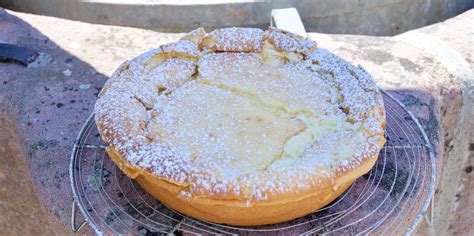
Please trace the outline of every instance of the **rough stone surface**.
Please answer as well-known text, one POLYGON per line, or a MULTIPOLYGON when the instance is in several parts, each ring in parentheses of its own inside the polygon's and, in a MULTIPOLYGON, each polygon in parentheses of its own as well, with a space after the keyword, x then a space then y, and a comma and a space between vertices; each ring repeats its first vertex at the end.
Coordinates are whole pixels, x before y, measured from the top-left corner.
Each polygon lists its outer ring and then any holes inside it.
POLYGON ((474 234, 474 229, 467 227, 474 218, 474 210, 471 205, 474 192, 471 174, 464 172, 472 162, 469 152, 469 147, 472 143, 472 134, 474 127, 472 123, 474 119, 474 65, 473 61, 474 55, 474 24, 464 22, 474 22, 474 15, 471 11, 460 17, 443 22, 439 27, 431 26, 421 29, 411 35, 403 34, 396 37, 400 40, 410 43, 423 50, 432 54, 437 61, 446 68, 452 81, 451 85, 441 87, 441 95, 445 97, 445 101, 441 105, 441 120, 444 142, 445 154, 440 162, 439 183, 435 198, 434 228, 424 231, 428 233, 442 232, 449 232, 463 234, 474 234), (456 100, 455 93, 458 89, 462 94, 462 100, 458 101, 459 107, 453 107, 452 101, 456 100), (470 176, 472 182, 467 182, 470 176), (457 124, 454 128, 451 124, 457 124), (456 88, 455 84, 460 85, 456 88))
MULTIPOLYGON (((18 127, 19 145, 23 151, 15 158, 23 158, 31 172, 40 202, 46 210, 46 215, 55 218, 64 225, 69 225, 72 197, 68 175, 69 158, 73 143, 78 131, 91 112, 97 95, 107 78, 123 61, 167 42, 176 40, 181 34, 169 34, 123 27, 97 25, 0 10, 0 41, 31 47, 51 55, 54 61, 42 67, 29 69, 15 63, 0 63, 0 107, 11 107, 13 119, 18 127)), ((463 209, 472 209, 472 181, 472 172, 465 171, 469 162, 472 167, 472 158, 467 162, 467 143, 474 131, 468 132, 472 123, 472 74, 473 62, 472 41, 473 29, 465 26, 474 19, 474 10, 446 22, 391 38, 362 36, 310 34, 320 45, 356 64, 360 64, 372 74, 379 85, 400 99, 418 118, 436 149, 438 169, 438 180, 445 175, 454 185, 459 186, 459 179, 467 179, 462 182, 465 189, 459 196, 462 201, 456 201, 456 192, 444 191, 443 182, 439 181, 436 203, 438 207, 448 201, 456 202, 461 210, 451 214, 462 219, 450 228, 450 232, 469 233, 469 223, 472 219, 472 210, 467 212, 463 209), (429 50, 412 41, 412 36, 421 33, 435 38, 444 46, 458 53, 457 60, 464 60, 469 69, 456 67, 442 58, 436 50, 429 50), (459 160, 453 164, 448 159, 459 160), (471 215, 467 219, 463 214, 471 215)), ((439 224, 439 229, 430 228, 424 225, 419 229, 421 233, 447 232, 449 225, 439 224)), ((0 173, 5 170, 5 166, 0 165, 0 173)), ((449 214, 456 204, 450 205, 449 214)), ((440 221, 445 218, 437 217, 434 221, 440 221)))
POLYGON ((457 17, 435 25, 408 32, 394 37, 388 38, 361 36, 351 36, 312 34, 311 36, 320 44, 352 62, 361 64, 372 74, 382 88, 400 95, 399 99, 415 114, 425 129, 431 141, 437 149, 437 164, 438 182, 435 197, 434 227, 421 227, 420 232, 428 234, 446 232, 468 233, 460 228, 467 229, 468 222, 474 220, 474 212, 471 206, 473 195, 472 176, 469 182, 469 174, 462 170, 468 168, 472 162, 468 155, 468 148, 474 127, 472 126, 474 101, 474 87, 473 60, 474 26, 467 22, 474 22, 474 10, 457 17))
POLYGON ((24 151, 21 146, 18 134, 17 124, 12 118, 4 105, 0 109, 0 203, 0 233, 3 235, 37 235, 41 234, 56 235, 60 235, 60 228, 53 227, 59 223, 54 221, 50 223, 52 218, 44 214, 43 210, 44 208, 40 203, 36 195, 30 172, 26 164, 24 157, 24 151))
POLYGON ((163 30, 170 32, 188 31, 198 27, 214 28, 234 26, 259 27, 267 27, 270 19, 272 9, 294 7, 298 10, 307 30, 313 32, 347 34, 394 35, 409 30, 438 22, 458 14, 474 7, 474 2, 469 0, 408 0, 361 0, 357 1, 337 0, 328 1, 324 0, 284 0, 272 1, 250 0, 206 0, 202 1, 190 0, 101 0, 90 1, 72 0, 67 1, 61 0, 3 0, 0 5, 9 9, 37 14, 53 16, 93 23, 107 24, 163 30))

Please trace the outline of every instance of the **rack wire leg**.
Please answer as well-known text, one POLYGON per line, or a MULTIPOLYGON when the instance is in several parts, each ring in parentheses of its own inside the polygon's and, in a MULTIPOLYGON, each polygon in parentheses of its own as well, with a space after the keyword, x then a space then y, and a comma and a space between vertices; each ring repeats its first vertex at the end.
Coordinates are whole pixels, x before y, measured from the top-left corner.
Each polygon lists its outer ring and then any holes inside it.
POLYGON ((76 233, 80 231, 80 230, 88 223, 84 220, 77 228, 75 223, 76 219, 76 202, 77 201, 73 200, 72 205, 71 223, 71 228, 72 232, 76 233))
POLYGON ((434 200, 435 196, 433 194, 430 204, 430 208, 429 219, 427 214, 425 214, 425 219, 427 223, 431 228, 433 224, 434 212, 434 200))

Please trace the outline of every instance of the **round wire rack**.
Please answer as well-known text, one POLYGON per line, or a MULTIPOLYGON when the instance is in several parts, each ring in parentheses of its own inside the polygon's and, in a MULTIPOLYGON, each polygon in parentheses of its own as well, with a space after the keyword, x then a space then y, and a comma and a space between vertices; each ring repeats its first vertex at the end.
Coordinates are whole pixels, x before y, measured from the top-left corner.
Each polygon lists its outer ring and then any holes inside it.
POLYGON ((387 125, 385 134, 387 141, 381 151, 377 162, 371 171, 358 179, 339 197, 327 206, 308 215, 285 223, 254 227, 237 227, 198 220, 184 215, 166 207, 146 192, 135 182, 124 175, 107 156, 92 114, 88 119, 80 131, 72 151, 70 167, 70 178, 74 197, 71 224, 74 231, 79 231, 87 222, 97 234, 121 234, 144 235, 167 234, 243 234, 247 235, 262 234, 268 235, 307 234, 410 234, 415 228, 426 213, 434 191, 435 175, 435 162, 433 150, 425 133, 418 121, 404 105, 389 93, 382 91, 386 111, 387 125), (78 228, 75 227, 76 203, 85 220, 78 228))

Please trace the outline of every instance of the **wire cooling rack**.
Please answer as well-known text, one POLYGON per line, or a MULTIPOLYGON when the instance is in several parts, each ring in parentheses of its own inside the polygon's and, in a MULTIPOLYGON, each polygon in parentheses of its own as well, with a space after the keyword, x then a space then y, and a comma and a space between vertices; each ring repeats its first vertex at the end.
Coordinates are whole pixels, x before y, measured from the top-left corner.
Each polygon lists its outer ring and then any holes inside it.
POLYGON ((387 120, 386 136, 387 142, 381 151, 377 162, 371 171, 358 179, 342 195, 327 206, 309 215, 284 223, 255 227, 236 227, 197 220, 168 208, 145 192, 138 184, 124 175, 107 156, 92 114, 88 119, 80 131, 73 148, 70 166, 70 178, 74 197, 71 224, 73 231, 78 231, 86 224, 90 225, 97 234, 121 234, 144 235, 167 234, 244 234, 248 235, 261 234, 269 235, 304 234, 410 234, 424 216, 430 222, 426 214, 434 190, 435 176, 435 163, 433 150, 422 127, 414 116, 406 109, 404 105, 389 93, 382 91, 385 105, 387 120), (85 220, 79 227, 75 227, 76 203, 85 220))

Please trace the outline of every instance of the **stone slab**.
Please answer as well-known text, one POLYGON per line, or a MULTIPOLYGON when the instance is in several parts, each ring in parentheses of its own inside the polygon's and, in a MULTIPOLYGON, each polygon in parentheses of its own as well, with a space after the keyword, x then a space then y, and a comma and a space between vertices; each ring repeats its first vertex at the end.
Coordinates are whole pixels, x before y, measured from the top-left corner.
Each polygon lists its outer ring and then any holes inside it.
POLYGON ((3 235, 37 235, 41 234, 58 235, 59 230, 55 230, 54 226, 60 223, 51 220, 53 218, 44 214, 44 207, 38 199, 29 169, 26 165, 26 161, 24 151, 20 143, 16 121, 4 109, 0 108, 0 206, 0 233, 3 235))
MULTIPOLYGON (((22 152, 12 158, 23 158, 31 173, 40 203, 44 206, 46 214, 62 223, 64 232, 68 232, 72 198, 68 175, 69 158, 74 140, 80 128, 91 112, 97 95, 107 78, 123 61, 167 42, 177 40, 181 35, 132 28, 98 25, 8 11, 0 9, 0 41, 34 48, 51 55, 54 61, 43 67, 29 69, 15 63, 0 63, 0 108, 7 110, 18 127, 17 131, 22 152)), ((400 37, 379 37, 344 35, 310 34, 320 45, 356 64, 360 64, 373 75, 378 84, 401 100, 418 118, 436 149, 439 173, 447 173, 453 185, 458 186, 461 178, 459 162, 465 163, 464 148, 467 154, 470 124, 473 104, 471 94, 473 77, 465 73, 472 73, 472 49, 469 45, 469 41, 474 32, 471 27, 461 30, 460 25, 466 25, 474 19, 474 9, 455 18, 429 28, 406 33, 407 35, 421 33, 434 37, 450 50, 457 52, 456 58, 464 60, 470 69, 462 67, 463 73, 452 72, 453 67, 435 51, 424 48, 412 41, 410 36, 400 37), (459 161, 455 163, 447 162, 449 156, 459 161), (460 150, 450 155, 446 150, 460 150)), ((437 205, 454 198, 455 192, 442 194, 438 190, 437 205)), ((447 231, 449 226, 441 223, 442 228, 438 229, 422 227, 420 232, 447 231)), ((4 166, 0 166, 0 170, 9 170, 4 166)), ((450 229, 459 230, 456 225, 450 229)))

